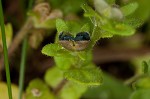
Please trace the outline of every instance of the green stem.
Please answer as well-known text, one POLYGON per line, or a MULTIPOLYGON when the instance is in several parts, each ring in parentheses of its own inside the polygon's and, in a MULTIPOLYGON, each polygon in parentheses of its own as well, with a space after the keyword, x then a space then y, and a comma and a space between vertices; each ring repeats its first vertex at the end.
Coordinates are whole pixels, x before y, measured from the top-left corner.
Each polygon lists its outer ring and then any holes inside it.
POLYGON ((2 1, 0 0, 0 22, 2 37, 3 48, 4 56, 4 60, 6 72, 6 76, 7 82, 8 91, 9 99, 12 99, 12 94, 11 85, 10 72, 9 66, 8 55, 7 47, 6 42, 5 30, 4 21, 3 13, 2 6, 2 1))
POLYGON ((29 2, 27 11, 31 10, 34 2, 34 0, 30 0, 29 2))
MULTIPOLYGON (((26 58, 27 48, 27 38, 26 36, 23 42, 22 50, 21 59, 20 70, 19 83, 19 94, 18 99, 22 99, 22 95, 24 87, 24 81, 25 67, 26 58)), ((27 11, 31 9, 33 4, 34 0, 30 0, 29 2, 27 11)))
POLYGON ((26 59, 27 47, 27 38, 26 36, 23 42, 22 50, 21 59, 20 70, 19 83, 19 95, 18 99, 22 99, 22 94, 24 86, 24 82, 23 84, 24 80, 25 66, 26 59))

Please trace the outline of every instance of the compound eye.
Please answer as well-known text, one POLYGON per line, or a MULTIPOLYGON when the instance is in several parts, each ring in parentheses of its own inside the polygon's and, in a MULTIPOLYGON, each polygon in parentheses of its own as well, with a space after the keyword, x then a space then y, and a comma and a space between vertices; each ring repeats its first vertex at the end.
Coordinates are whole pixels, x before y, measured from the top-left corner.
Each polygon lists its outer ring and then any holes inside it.
POLYGON ((81 32, 77 34, 75 38, 75 41, 83 41, 90 40, 90 37, 88 33, 86 32, 81 32))
POLYGON ((72 40, 75 39, 70 35, 63 35, 63 33, 60 33, 59 38, 59 40, 69 40, 67 41, 72 40))

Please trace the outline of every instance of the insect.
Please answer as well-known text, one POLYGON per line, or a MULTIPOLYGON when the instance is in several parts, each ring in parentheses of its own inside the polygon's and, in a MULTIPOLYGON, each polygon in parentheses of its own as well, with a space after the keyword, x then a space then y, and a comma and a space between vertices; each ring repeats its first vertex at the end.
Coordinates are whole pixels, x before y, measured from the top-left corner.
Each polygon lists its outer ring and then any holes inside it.
POLYGON ((74 37, 71 35, 67 35, 62 32, 61 34, 60 32, 59 39, 59 43, 65 48, 69 50, 76 51, 81 51, 87 48, 89 44, 90 40, 90 35, 86 32, 80 32, 74 37))

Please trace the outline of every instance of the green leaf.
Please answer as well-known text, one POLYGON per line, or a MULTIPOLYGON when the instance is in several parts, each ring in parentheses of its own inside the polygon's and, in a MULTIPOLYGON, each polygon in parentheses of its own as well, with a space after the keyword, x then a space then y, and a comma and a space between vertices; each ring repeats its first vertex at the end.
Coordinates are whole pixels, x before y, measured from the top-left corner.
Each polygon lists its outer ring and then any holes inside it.
POLYGON ((94 27, 91 38, 91 45, 94 46, 97 40, 99 40, 101 36, 101 27, 100 29, 97 25, 96 27, 94 27))
POLYGON ((90 27, 88 23, 86 24, 85 24, 81 27, 80 32, 90 32, 90 27))
POLYGON ((67 78, 67 79, 80 84, 92 86, 93 85, 101 85, 102 81, 102 76, 101 72, 98 68, 94 67, 95 68, 91 67, 93 68, 89 67, 91 68, 86 68, 72 69, 65 72, 64 73, 65 78, 67 78))
POLYGON ((108 25, 104 25, 100 28, 102 28, 102 30, 107 31, 107 32, 112 34, 113 35, 127 36, 133 35, 135 33, 135 29, 128 25, 122 23, 118 23, 113 25, 111 24, 112 25, 106 24, 108 25))
POLYGON ((56 22, 56 26, 58 33, 60 33, 64 31, 67 32, 69 31, 69 29, 66 23, 61 19, 57 19, 56 22))
POLYGON ((54 57, 56 63, 56 67, 57 65, 60 69, 65 70, 69 69, 74 63, 75 61, 75 57, 73 56, 64 56, 66 55, 59 57, 54 57))
MULTIPOLYGON (((149 60, 150 59, 150 56, 149 55, 146 55, 142 57, 139 57, 132 60, 132 64, 134 64, 135 67, 135 73, 136 75, 143 75, 144 72, 143 72, 143 67, 141 63, 143 62, 143 60, 149 60)), ((147 61, 148 62, 148 61, 147 61)), ((149 63, 148 63, 149 64, 149 63)))
POLYGON ((146 74, 150 75, 150 61, 143 61, 142 64, 142 69, 144 74, 146 74))
POLYGON ((135 91, 131 96, 130 99, 149 99, 150 97, 150 89, 143 89, 135 91))
POLYGON ((83 23, 82 23, 78 21, 67 21, 66 23, 69 29, 70 35, 71 33, 74 37, 78 32, 79 34, 81 27, 83 23))
MULTIPOLYGON (((5 25, 5 32, 7 44, 7 48, 9 46, 12 41, 13 36, 13 32, 12 25, 9 23, 5 25)), ((0 46, 4 46, 2 44, 2 38, 1 31, 1 27, 0 30, 0 46)), ((1 48, 1 50, 2 50, 2 49, 1 48)))
POLYGON ((47 84, 51 86, 52 88, 56 88, 63 79, 63 72, 55 66, 47 70, 45 75, 44 78, 47 84))
POLYGON ((143 77, 139 79, 135 82, 133 83, 133 87, 137 89, 150 89, 150 82, 149 84, 150 80, 150 76, 145 76, 147 77, 143 77))
POLYGON ((67 83, 59 93, 58 95, 59 99, 80 99, 80 98, 84 92, 85 92, 87 88, 84 86, 83 86, 69 82, 67 82, 67 83))
POLYGON ((52 95, 52 91, 51 93, 48 87, 44 82, 39 79, 35 79, 33 80, 29 83, 29 85, 26 90, 26 99, 55 99, 53 93, 52 95))
MULTIPOLYGON (((3 99, 9 99, 8 95, 9 97, 8 92, 7 84, 3 82, 0 81, 0 97, 3 99)), ((18 99, 18 95, 19 91, 18 87, 15 85, 13 84, 11 85, 12 89, 12 98, 14 99, 18 99)))
MULTIPOLYGON (((59 99, 79 99, 82 94, 86 91, 86 87, 85 86, 81 86, 70 82, 68 80, 67 83, 66 83, 58 94, 59 95, 57 95, 59 99)), ((52 88, 56 88, 61 82, 63 79, 63 72, 60 70, 55 66, 56 67, 51 68, 47 71, 45 75, 45 79, 46 83, 52 87, 52 88)))
POLYGON ((45 45, 42 49, 42 53, 48 56, 56 56, 69 55, 69 52, 67 50, 63 49, 62 50, 62 46, 58 44, 49 44, 45 45))
POLYGON ((134 3, 129 3, 128 5, 121 7, 121 10, 124 16, 127 16, 133 14, 138 7, 138 3, 136 2, 132 2, 134 3))
POLYGON ((131 93, 132 92, 130 87, 124 85, 123 82, 122 82, 110 75, 105 73, 103 73, 103 84, 101 86, 95 87, 89 87, 88 89, 82 97, 84 98, 82 99, 128 99, 131 93))
POLYGON ((134 28, 138 28, 145 22, 140 19, 136 18, 126 18, 123 22, 123 23, 128 25, 134 28))
POLYGON ((84 63, 92 61, 92 54, 91 50, 87 50, 89 51, 82 51, 77 53, 78 57, 82 60, 84 61, 84 63))
POLYGON ((132 16, 133 17, 136 19, 139 19, 143 21, 144 22, 147 20, 149 20, 150 14, 150 8, 149 3, 150 5, 150 0, 133 0, 136 1, 139 5, 139 6, 135 12, 132 16))
POLYGON ((109 38, 113 36, 114 35, 129 36, 134 34, 135 33, 135 29, 130 25, 126 24, 128 23, 122 22, 124 23, 120 22, 118 22, 111 20, 106 19, 108 18, 104 18, 97 14, 93 9, 86 5, 84 5, 81 7, 85 10, 85 14, 87 14, 88 18, 89 16, 91 20, 95 26, 93 30, 92 37, 91 37, 92 39, 91 44, 94 45, 98 39, 99 40, 101 38, 109 38))
POLYGON ((103 30, 98 26, 96 26, 93 30, 92 36, 91 39, 91 45, 94 46, 97 41, 101 38, 109 38, 113 36, 113 34, 111 32, 103 30))
POLYGON ((93 16, 100 18, 102 18, 98 15, 100 14, 98 14, 90 7, 86 4, 84 4, 80 7, 82 7, 85 13, 84 12, 84 16, 89 17, 95 17, 93 16))

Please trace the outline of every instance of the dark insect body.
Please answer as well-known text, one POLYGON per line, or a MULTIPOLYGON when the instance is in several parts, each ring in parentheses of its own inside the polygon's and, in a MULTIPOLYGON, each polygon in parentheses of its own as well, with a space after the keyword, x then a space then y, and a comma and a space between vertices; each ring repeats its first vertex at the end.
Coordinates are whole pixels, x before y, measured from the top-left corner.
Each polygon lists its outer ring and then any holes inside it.
POLYGON ((87 48, 89 44, 90 40, 90 37, 88 33, 86 32, 81 32, 77 34, 76 37, 70 36, 72 35, 66 35, 65 33, 65 35, 62 33, 60 33, 59 38, 59 43, 65 48, 69 50, 76 51, 81 51, 87 48))

